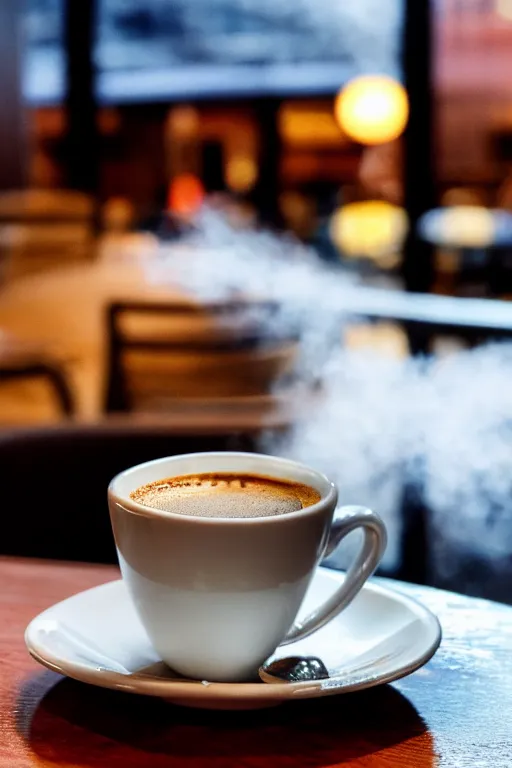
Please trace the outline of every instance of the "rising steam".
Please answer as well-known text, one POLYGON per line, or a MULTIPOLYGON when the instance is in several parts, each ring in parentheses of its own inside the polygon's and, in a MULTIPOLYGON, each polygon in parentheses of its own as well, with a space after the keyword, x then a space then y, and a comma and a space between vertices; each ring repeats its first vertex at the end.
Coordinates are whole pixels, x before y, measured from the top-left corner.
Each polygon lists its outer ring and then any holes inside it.
MULTIPOLYGON (((342 502, 367 504, 383 514, 391 539, 385 563, 393 566, 398 556, 401 493, 404 484, 415 486, 429 510, 432 531, 443 529, 443 540, 462 553, 484 551, 488 561, 504 561, 512 551, 512 345, 495 344, 437 359, 421 360, 387 358, 375 352, 344 348, 339 342, 348 319, 343 310, 346 292, 355 282, 342 271, 325 266, 314 253, 288 236, 279 238, 269 233, 236 229, 211 211, 204 211, 194 236, 183 246, 165 251, 151 275, 153 280, 177 283, 202 299, 224 299, 243 294, 271 298, 280 304, 277 324, 299 326, 302 345, 301 377, 306 381, 321 378, 323 397, 307 405, 290 435, 263 445, 267 449, 303 461, 329 474, 340 486, 342 502)), ((437 566, 447 578, 456 565, 453 557, 440 556, 437 566)), ((335 556, 343 562, 344 552, 335 556)))

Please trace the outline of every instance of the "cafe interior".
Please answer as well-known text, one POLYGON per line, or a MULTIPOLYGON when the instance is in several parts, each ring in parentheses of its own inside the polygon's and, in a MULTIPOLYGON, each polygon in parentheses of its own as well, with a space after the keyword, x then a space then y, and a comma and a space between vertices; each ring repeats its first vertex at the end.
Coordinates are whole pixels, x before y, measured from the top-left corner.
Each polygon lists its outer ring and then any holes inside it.
POLYGON ((0 691, 0 768, 511 768, 512 702, 512 0, 0 0, 0 691))
MULTIPOLYGON (((1 542, 2 555, 103 563, 117 562, 105 504, 108 480, 126 467, 163 456, 209 451, 240 450, 286 456, 325 472, 338 483, 343 503, 370 505, 386 522, 389 544, 378 574, 512 604, 512 346, 512 132, 512 3, 507 0, 389 1, 385 12, 372 0, 327 4, 230 0, 163 3, 156 0, 1 0, 0 20, 0 457, 4 503, 19 508, 1 542)), ((353 548, 350 538, 328 561, 343 569, 353 548)))

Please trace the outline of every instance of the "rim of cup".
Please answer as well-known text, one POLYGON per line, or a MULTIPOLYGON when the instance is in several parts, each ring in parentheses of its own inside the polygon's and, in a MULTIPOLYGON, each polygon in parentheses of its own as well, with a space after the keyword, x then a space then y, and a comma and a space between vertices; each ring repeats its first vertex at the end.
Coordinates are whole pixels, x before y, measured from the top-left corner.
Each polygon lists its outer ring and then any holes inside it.
POLYGON ((324 474, 300 462, 267 454, 227 451, 215 451, 172 455, 147 461, 123 470, 113 477, 108 487, 108 496, 127 512, 147 517, 168 520, 177 520, 191 522, 195 524, 228 525, 274 524, 315 514, 320 508, 337 501, 337 489, 333 482, 324 474), (320 500, 314 504, 285 514, 257 517, 232 517, 189 515, 166 511, 144 505, 130 498, 130 492, 149 483, 175 476, 208 473, 231 474, 242 473, 243 469, 201 469, 199 462, 214 458, 231 459, 238 461, 253 459, 267 465, 269 472, 262 466, 261 472, 253 468, 245 470, 248 475, 258 476, 291 482, 300 482, 311 486, 321 494, 320 500), (155 472, 155 478, 143 482, 135 481, 129 491, 123 492, 118 489, 120 484, 151 467, 167 467, 178 461, 197 460, 199 465, 194 472, 178 472, 174 475, 162 469, 161 473, 155 472), (287 468, 291 474, 286 473, 287 468))

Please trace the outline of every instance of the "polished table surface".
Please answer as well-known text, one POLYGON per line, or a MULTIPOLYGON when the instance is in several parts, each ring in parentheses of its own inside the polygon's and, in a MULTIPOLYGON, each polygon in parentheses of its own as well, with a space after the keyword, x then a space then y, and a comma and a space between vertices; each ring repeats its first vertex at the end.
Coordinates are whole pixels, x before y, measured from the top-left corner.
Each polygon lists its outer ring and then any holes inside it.
POLYGON ((441 618, 444 636, 439 652, 423 669, 393 684, 358 693, 299 702, 257 712, 218 712, 181 709, 156 700, 87 686, 41 668, 29 657, 23 642, 23 629, 34 615, 71 594, 112 579, 119 574, 111 567, 0 558, 0 768, 23 768, 30 766, 70 768, 245 768, 302 766, 312 768, 347 766, 354 768, 423 768, 430 765, 457 768, 510 768, 512 764, 512 607, 396 582, 396 588, 422 600, 441 618))

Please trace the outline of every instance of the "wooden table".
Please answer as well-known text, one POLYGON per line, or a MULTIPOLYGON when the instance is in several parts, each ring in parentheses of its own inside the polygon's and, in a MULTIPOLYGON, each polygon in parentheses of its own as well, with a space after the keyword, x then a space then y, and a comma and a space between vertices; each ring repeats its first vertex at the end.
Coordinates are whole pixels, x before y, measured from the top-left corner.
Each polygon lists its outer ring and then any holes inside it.
POLYGON ((420 599, 440 616, 445 638, 436 656, 426 667, 397 683, 359 693, 301 702, 258 712, 218 712, 181 709, 156 700, 96 688, 66 679, 41 668, 28 656, 22 639, 25 626, 36 613, 73 593, 117 577, 116 568, 0 558, 0 768, 25 768, 29 766, 76 768, 257 768, 264 765, 273 768, 350 766, 354 768, 424 768, 431 766, 461 768, 509 768, 512 763, 512 607, 399 583, 395 587, 420 599))

